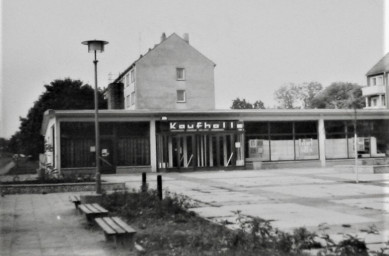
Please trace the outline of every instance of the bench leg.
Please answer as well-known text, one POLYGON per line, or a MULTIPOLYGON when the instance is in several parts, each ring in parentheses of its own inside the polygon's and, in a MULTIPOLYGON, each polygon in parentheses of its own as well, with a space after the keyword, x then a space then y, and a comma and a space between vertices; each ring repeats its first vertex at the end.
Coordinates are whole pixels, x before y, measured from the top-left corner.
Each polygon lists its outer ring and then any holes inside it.
POLYGON ((121 235, 116 235, 117 242, 118 242, 122 247, 127 248, 132 250, 134 245, 134 234, 123 234, 121 235))
POLYGON ((119 247, 118 246, 118 242, 117 239, 118 241, 118 236, 116 235, 112 236, 114 237, 115 248, 119 247))
POLYGON ((116 235, 109 235, 106 233, 104 233, 106 241, 109 242, 115 239, 113 238, 115 237, 112 237, 116 235))
POLYGON ((89 224, 90 223, 94 220, 94 217, 90 215, 86 214, 86 218, 89 224))

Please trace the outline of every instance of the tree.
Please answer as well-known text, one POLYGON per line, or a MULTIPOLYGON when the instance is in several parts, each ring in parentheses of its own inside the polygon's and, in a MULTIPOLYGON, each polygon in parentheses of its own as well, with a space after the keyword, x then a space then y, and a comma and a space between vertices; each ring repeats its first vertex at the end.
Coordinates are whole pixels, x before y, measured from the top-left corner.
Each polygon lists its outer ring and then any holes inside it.
POLYGON ((322 85, 317 82, 304 82, 306 83, 298 84, 290 83, 282 86, 274 92, 274 97, 278 102, 280 108, 290 109, 303 108, 312 108, 312 102, 314 98, 322 89, 322 85))
POLYGON ((319 94, 313 99, 312 107, 315 108, 343 109, 348 109, 355 108, 359 109, 364 107, 365 103, 362 94, 362 90, 360 85, 354 83, 344 82, 335 82, 326 88, 319 94))
POLYGON ((323 90, 323 86, 320 83, 316 82, 310 82, 308 83, 302 83, 304 84, 300 86, 300 99, 303 105, 303 108, 307 109, 312 108, 313 101, 316 96, 323 90))
POLYGON ((8 140, 4 138, 0 137, 0 158, 2 154, 2 153, 6 152, 8 149, 9 140, 8 140))
MULTIPOLYGON (((44 112, 49 109, 59 110, 70 109, 94 109, 94 89, 88 85, 83 85, 82 81, 68 78, 62 80, 55 80, 48 85, 44 85, 46 91, 40 95, 37 101, 35 101, 33 107, 29 110, 26 118, 20 118, 20 125, 19 130, 10 138, 9 147, 14 153, 22 153, 26 155, 31 155, 33 159, 37 159, 38 155, 43 151, 44 140, 40 133, 41 126, 44 112)), ((106 108, 107 104, 102 92, 98 91, 99 103, 99 108, 106 108)))
POLYGON ((233 100, 232 106, 229 108, 234 109, 265 109, 264 103, 262 101, 258 100, 253 104, 249 102, 245 99, 235 98, 237 99, 233 100))
POLYGON ((253 108, 256 109, 265 109, 265 106, 263 102, 259 100, 258 99, 255 103, 254 101, 253 108))

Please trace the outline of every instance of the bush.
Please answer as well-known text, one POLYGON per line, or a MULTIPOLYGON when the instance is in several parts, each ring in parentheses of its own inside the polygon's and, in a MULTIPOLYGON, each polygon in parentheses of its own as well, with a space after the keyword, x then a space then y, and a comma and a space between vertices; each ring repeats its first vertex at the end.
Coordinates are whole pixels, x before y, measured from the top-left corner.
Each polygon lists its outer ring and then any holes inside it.
POLYGON ((367 247, 364 241, 362 241, 356 237, 351 235, 346 235, 346 238, 338 243, 339 244, 334 243, 329 237, 327 234, 326 236, 322 237, 326 240, 327 244, 327 245, 323 250, 318 253, 319 256, 367 256, 369 255, 367 247))
POLYGON ((115 212, 126 217, 128 219, 144 215, 156 217, 163 217, 168 215, 187 214, 187 209, 191 206, 187 197, 166 192, 163 200, 158 199, 158 194, 156 190, 149 190, 140 193, 135 191, 129 192, 128 191, 122 192, 115 192, 108 195, 104 195, 103 205, 110 211, 115 212))

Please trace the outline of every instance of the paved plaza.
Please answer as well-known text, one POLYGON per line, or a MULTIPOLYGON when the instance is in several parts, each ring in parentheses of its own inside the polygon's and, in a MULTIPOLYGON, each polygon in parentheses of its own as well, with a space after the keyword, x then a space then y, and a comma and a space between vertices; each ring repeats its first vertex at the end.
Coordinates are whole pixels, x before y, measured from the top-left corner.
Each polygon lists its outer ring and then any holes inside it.
MULTIPOLYGON (((384 247, 389 238, 389 190, 387 186, 389 182, 389 174, 358 174, 359 184, 355 183, 356 177, 355 173, 340 173, 331 168, 308 168, 306 169, 288 169, 245 171, 211 171, 184 173, 163 173, 163 187, 169 191, 188 196, 198 202, 198 207, 191 209, 202 216, 216 222, 236 223, 237 211, 244 215, 259 217, 263 219, 272 220, 272 225, 284 231, 290 232, 295 228, 304 227, 319 234, 330 234, 335 241, 343 240, 345 234, 355 235, 368 243, 370 248, 375 250, 384 247)), ((126 185, 130 188, 139 188, 141 176, 116 176, 105 177, 111 181, 126 181, 126 185)), ((156 188, 156 174, 148 174, 149 187, 156 188)), ((233 229, 235 224, 230 224, 233 229)))
MULTIPOLYGON (((353 234, 366 241, 371 249, 381 248, 389 239, 388 214, 389 206, 388 174, 359 174, 360 183, 355 184, 355 175, 351 173, 337 173, 332 168, 318 169, 293 169, 246 171, 213 171, 185 173, 162 173, 164 189, 188 196, 196 202, 197 207, 191 209, 204 217, 217 222, 228 221, 233 229, 237 216, 235 212, 239 210, 242 214, 272 220, 272 225, 284 231, 290 231, 298 227, 305 227, 320 234, 324 232, 331 235, 335 240, 341 240, 344 234, 353 234)), ((88 225, 84 216, 77 213, 68 198, 72 193, 57 193, 55 194, 38 194, 8 195, 0 198, 1 255, 131 255, 128 251, 115 249, 112 243, 107 243, 102 232, 97 228, 88 225)), ((103 181, 124 181, 128 187, 138 189, 141 183, 141 174, 132 175, 103 175, 103 181)), ((147 174, 149 187, 156 188, 156 174, 147 174)))

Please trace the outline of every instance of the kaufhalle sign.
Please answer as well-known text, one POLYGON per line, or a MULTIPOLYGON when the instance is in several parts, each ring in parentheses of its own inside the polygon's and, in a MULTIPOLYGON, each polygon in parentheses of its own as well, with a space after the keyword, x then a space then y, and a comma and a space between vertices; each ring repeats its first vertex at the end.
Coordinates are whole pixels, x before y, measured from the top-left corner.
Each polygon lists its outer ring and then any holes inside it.
POLYGON ((226 130, 233 131, 243 131, 244 126, 242 122, 237 121, 233 120, 234 121, 172 121, 168 122, 168 130, 172 132, 198 131, 228 131, 226 130))

